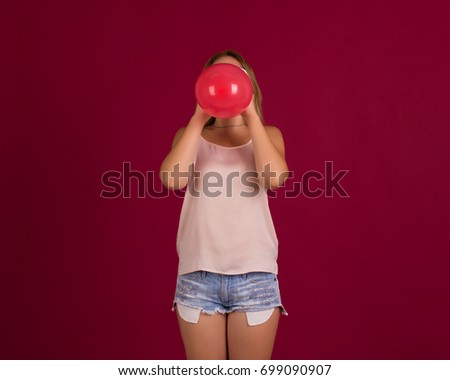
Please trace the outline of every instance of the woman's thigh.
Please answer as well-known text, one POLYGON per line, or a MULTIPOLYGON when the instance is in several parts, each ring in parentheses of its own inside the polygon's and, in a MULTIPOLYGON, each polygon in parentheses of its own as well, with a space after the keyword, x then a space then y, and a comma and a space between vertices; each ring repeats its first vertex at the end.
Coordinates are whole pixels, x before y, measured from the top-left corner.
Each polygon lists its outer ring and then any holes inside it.
POLYGON ((249 326, 247 320, 246 313, 237 311, 233 312, 228 315, 227 328, 228 354, 230 360, 270 360, 271 358, 277 330, 280 312, 280 308, 276 307, 270 318, 264 323, 253 326, 249 326))
POLYGON ((213 315, 201 313, 198 323, 190 323, 182 319, 176 307, 179 326, 186 354, 188 360, 227 360, 227 338, 226 333, 227 323, 227 315, 219 313, 213 315))

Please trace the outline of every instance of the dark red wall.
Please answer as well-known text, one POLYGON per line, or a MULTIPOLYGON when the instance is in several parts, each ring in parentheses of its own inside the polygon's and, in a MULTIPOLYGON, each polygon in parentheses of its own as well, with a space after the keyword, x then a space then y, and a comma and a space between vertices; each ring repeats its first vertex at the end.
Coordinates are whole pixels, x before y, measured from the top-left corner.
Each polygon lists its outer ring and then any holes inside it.
MULTIPOLYGON (((277 126, 284 133, 287 161, 294 175, 269 203, 279 239, 279 276, 283 302, 290 315, 281 317, 273 359, 449 359, 450 321, 449 250, 450 45, 449 7, 445 1, 396 2, 326 1, 258 2, 160 1, 12 1, 3 5, 1 29, 7 51, 2 60, 2 180, 1 321, 0 359, 183 359, 184 352, 175 314, 171 310, 178 264, 175 242, 182 197, 176 196, 138 198, 137 179, 133 179, 130 197, 101 198, 103 173, 118 171, 128 162, 132 170, 157 173, 162 160, 169 151, 175 130, 187 123, 195 108, 194 83, 207 59, 217 51, 229 48, 238 50, 252 64, 263 93, 266 123, 277 126), (324 174, 325 161, 333 161, 333 171, 349 170, 340 183, 350 197, 287 197, 285 191, 312 169, 324 174)), ((158 178, 148 187, 162 188, 158 178)), ((310 181, 314 188, 324 182, 310 181)))

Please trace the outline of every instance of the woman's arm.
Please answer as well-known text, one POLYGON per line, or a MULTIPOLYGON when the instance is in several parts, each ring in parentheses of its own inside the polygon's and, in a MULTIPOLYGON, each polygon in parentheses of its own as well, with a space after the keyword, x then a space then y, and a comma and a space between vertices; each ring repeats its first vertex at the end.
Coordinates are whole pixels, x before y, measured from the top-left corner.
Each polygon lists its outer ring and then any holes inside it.
POLYGON ((164 186, 170 189, 179 190, 187 185, 189 178, 189 168, 193 163, 196 149, 204 125, 210 117, 197 105, 195 113, 191 118, 189 124, 185 127, 179 129, 176 133, 174 137, 171 150, 161 164, 159 176, 164 186))
POLYGON ((281 131, 275 127, 265 127, 262 123, 256 111, 252 100, 248 108, 242 114, 249 128, 253 144, 255 159, 256 169, 260 178, 260 183, 268 189, 273 190, 282 185, 289 176, 289 170, 285 158, 285 149, 283 137, 281 131))

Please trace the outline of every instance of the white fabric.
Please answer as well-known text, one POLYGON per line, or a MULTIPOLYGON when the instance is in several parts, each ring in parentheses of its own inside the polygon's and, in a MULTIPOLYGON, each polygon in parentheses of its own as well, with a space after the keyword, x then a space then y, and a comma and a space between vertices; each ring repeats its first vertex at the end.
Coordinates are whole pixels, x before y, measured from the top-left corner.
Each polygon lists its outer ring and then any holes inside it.
MULTIPOLYGON (((201 310, 183 305, 177 303, 177 308, 182 319, 187 322, 196 324, 199 321, 201 310)), ((247 320, 249 326, 253 326, 261 324, 265 322, 269 319, 275 309, 273 307, 272 309, 254 312, 246 312, 247 320)))
POLYGON ((249 325, 252 326, 261 324, 265 322, 269 319, 272 314, 274 310, 274 308, 271 309, 254 312, 247 312, 247 320, 249 325))
POLYGON ((200 315, 200 310, 183 305, 179 304, 177 304, 177 308, 179 313, 183 320, 187 322, 194 323, 198 323, 200 315))
POLYGON ((255 271, 278 273, 277 259, 278 251, 278 241, 269 207, 266 189, 255 182, 255 161, 252 141, 237 147, 224 147, 207 141, 201 135, 195 159, 194 170, 200 174, 196 179, 190 178, 191 189, 186 188, 178 227, 176 247, 179 258, 178 275, 200 270, 226 274, 237 274, 255 271), (254 174, 242 177, 245 172, 254 174), (213 194, 218 196, 207 195, 208 191, 213 194), (199 193, 193 194, 193 189, 199 193), (209 173, 205 180, 205 173, 209 173))

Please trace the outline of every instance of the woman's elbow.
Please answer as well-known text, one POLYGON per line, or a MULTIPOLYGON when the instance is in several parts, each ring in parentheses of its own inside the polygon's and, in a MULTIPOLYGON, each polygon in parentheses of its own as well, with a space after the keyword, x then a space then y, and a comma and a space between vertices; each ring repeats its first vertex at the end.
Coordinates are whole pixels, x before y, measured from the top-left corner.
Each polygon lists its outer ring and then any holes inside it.
POLYGON ((160 171, 159 177, 164 187, 170 190, 179 190, 184 188, 187 184, 187 180, 183 180, 182 178, 174 178, 174 177, 170 172, 166 171, 160 171))
POLYGON ((286 180, 289 176, 289 172, 284 172, 277 176, 271 177, 270 177, 269 181, 266 181, 266 188, 269 190, 275 190, 278 188, 283 186, 286 180))

